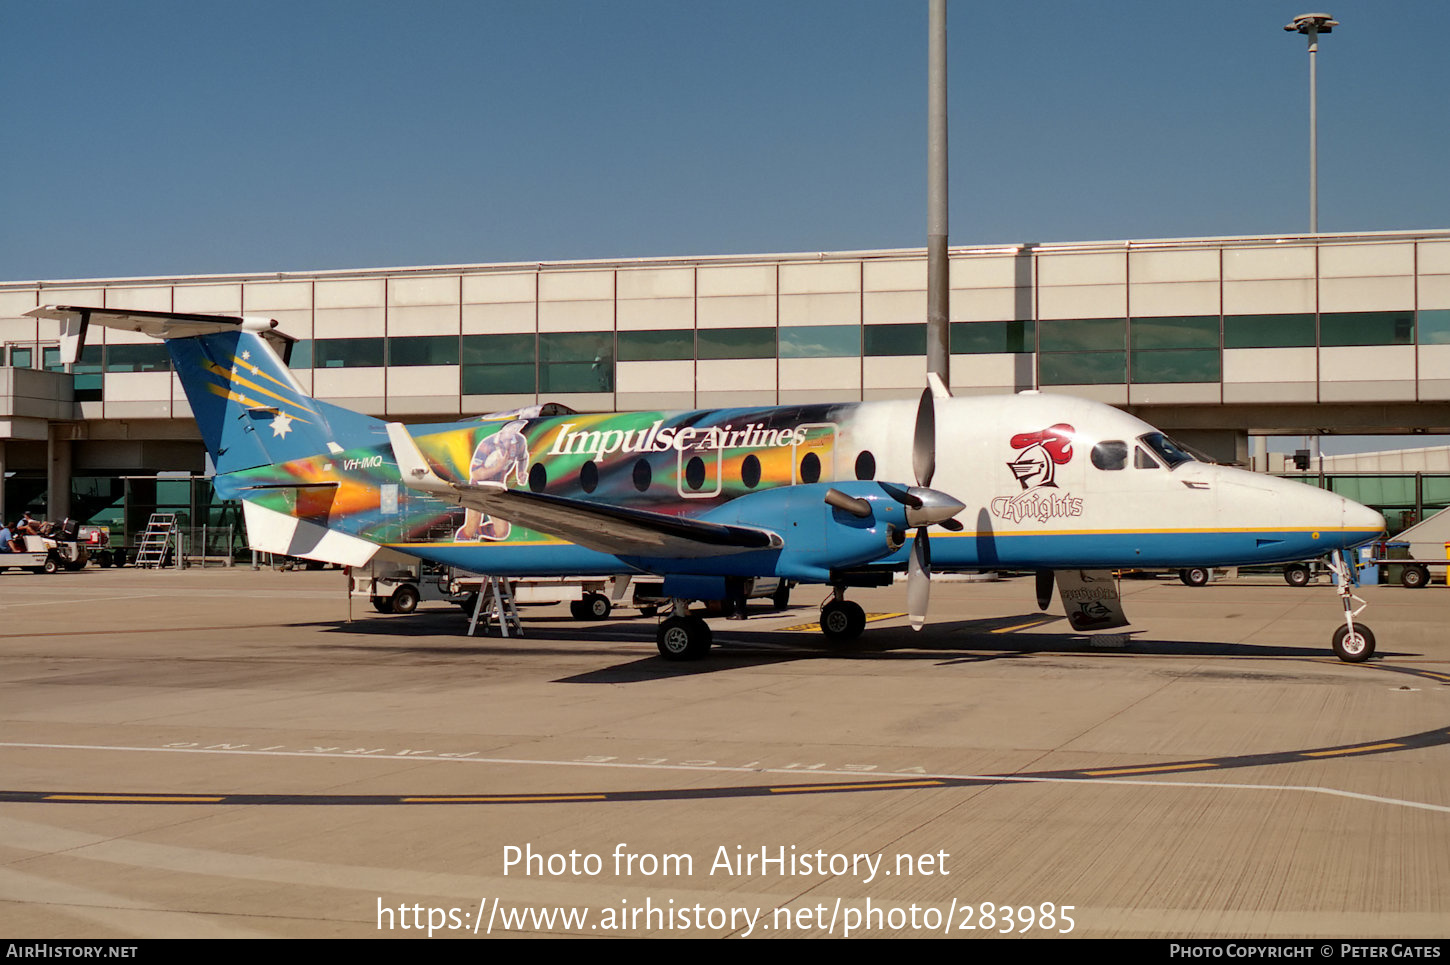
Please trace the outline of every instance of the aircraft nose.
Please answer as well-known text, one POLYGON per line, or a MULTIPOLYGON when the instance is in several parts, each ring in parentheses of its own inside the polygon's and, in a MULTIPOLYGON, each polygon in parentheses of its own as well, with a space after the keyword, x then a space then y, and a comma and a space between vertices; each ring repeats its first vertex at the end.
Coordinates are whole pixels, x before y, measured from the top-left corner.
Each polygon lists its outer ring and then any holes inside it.
POLYGON ((1351 500, 1345 499, 1344 514, 1345 528, 1349 530, 1371 531, 1375 534, 1382 532, 1387 528, 1385 518, 1380 512, 1351 500))

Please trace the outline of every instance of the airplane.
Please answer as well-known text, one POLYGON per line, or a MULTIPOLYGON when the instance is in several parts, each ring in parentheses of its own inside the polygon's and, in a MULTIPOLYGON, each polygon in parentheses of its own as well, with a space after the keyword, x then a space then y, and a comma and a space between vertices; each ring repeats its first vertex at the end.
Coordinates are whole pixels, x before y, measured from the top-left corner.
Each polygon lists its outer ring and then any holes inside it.
POLYGON ((713 643, 707 623, 688 609, 692 602, 740 600, 747 579, 770 577, 831 587, 819 621, 828 640, 849 640, 861 634, 867 618, 847 589, 886 585, 904 569, 911 625, 925 624, 932 571, 1034 570, 1039 608, 1047 609, 1055 585, 1075 631, 1126 626, 1112 570, 1274 564, 1330 555, 1345 613, 1331 648, 1345 662, 1366 661, 1375 651, 1373 632, 1359 621, 1344 551, 1378 536, 1386 526, 1380 513, 1326 490, 1204 461, 1149 424, 1106 404, 1031 391, 1005 396, 952 397, 934 374, 919 399, 664 412, 579 413, 552 403, 443 424, 404 426, 312 398, 285 363, 293 342, 272 319, 49 305, 27 314, 60 321, 63 358, 77 358, 91 324, 130 330, 164 340, 215 468, 214 486, 222 498, 241 499, 251 548, 350 566, 365 565, 381 548, 485 576, 656 574, 673 603, 656 636, 662 658, 701 659, 713 643))

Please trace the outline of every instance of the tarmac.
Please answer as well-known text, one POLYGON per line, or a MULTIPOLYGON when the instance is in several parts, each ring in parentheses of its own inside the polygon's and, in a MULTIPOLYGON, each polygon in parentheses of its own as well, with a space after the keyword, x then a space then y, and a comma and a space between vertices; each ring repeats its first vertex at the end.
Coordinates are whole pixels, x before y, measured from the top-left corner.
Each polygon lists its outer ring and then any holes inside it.
POLYGON ((1189 588, 1168 577, 1122 582, 1131 631, 1099 640, 1069 630, 1059 604, 1040 614, 1030 577, 978 583, 936 581, 927 630, 908 629, 901 587, 851 593, 873 616, 859 642, 833 649, 812 629, 823 588, 799 587, 785 613, 756 603, 747 622, 711 619, 716 646, 700 663, 666 663, 655 653, 655 620, 621 608, 606 621, 574 621, 565 606, 523 607, 525 637, 469 636, 460 611, 435 602, 406 617, 348 603, 343 573, 211 569, 0 575, 0 935, 7 938, 278 937, 475 938, 511 936, 1450 938, 1450 590, 1363 587, 1379 653, 1367 664, 1342 664, 1328 649, 1342 611, 1332 587, 1292 588, 1270 575, 1189 588))

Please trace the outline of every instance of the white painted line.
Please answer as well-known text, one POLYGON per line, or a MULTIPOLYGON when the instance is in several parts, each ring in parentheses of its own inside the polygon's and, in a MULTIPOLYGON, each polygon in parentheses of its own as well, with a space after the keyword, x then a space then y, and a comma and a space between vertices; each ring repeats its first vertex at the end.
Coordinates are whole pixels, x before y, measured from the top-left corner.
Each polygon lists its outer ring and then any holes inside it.
POLYGON ((680 771, 708 771, 729 773, 845 776, 863 782, 878 778, 934 778, 952 780, 977 780, 998 783, 1041 783, 1201 789, 1292 791, 1323 794, 1374 803, 1450 814, 1450 806, 1420 802, 1310 785, 1264 785, 1236 783, 1042 777, 911 772, 844 770, 803 770, 799 768, 757 768, 720 765, 660 764, 607 761, 578 761, 413 754, 385 754, 94 745, 0 742, 0 747, 58 750, 112 751, 312 758, 328 758, 567 767, 585 767, 680 771))

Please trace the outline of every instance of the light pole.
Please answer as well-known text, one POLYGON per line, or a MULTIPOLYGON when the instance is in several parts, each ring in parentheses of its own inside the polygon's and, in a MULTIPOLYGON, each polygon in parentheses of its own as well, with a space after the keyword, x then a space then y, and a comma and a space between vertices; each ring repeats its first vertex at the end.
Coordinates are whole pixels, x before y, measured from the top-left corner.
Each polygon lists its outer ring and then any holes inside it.
POLYGON ((1285 31, 1305 34, 1308 41, 1310 89, 1310 233, 1318 233, 1317 200, 1317 89, 1316 58, 1319 34, 1329 34, 1338 23, 1325 13, 1310 13, 1296 16, 1293 22, 1284 26, 1285 31))

